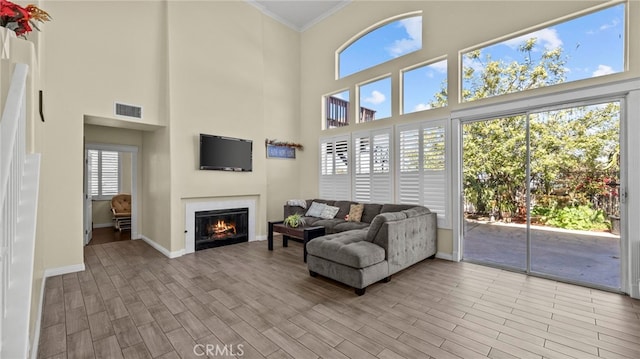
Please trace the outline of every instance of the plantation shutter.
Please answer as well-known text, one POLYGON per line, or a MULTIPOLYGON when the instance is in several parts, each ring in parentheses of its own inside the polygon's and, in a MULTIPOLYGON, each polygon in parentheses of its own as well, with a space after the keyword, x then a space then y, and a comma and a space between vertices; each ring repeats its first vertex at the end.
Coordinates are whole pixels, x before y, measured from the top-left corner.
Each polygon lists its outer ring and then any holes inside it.
POLYGON ((353 189, 354 187, 353 200, 359 202, 371 202, 371 177, 370 179, 371 171, 371 142, 369 136, 359 136, 353 139, 354 149, 354 182, 353 189))
POLYGON ((423 147, 423 199, 422 204, 427 207, 433 212, 437 213, 439 225, 443 225, 446 221, 447 193, 446 173, 445 130, 445 126, 436 126, 432 127, 425 127, 422 129, 423 147))
POLYGON ((101 162, 100 166, 101 172, 101 196, 113 196, 119 192, 119 156, 118 152, 112 151, 101 151, 101 162))
POLYGON ((362 202, 389 203, 393 202, 393 179, 391 173, 391 128, 375 131, 360 132, 353 135, 354 170, 353 187, 354 191, 353 196, 353 201, 362 202))
POLYGON ((90 185, 89 192, 93 198, 100 194, 99 177, 99 170, 98 172, 99 164, 99 151, 95 150, 89 150, 87 155, 91 158, 89 162, 91 167, 90 171, 91 177, 89 180, 89 187, 90 185))
POLYGON ((399 174, 398 178, 399 182, 398 188, 399 198, 399 202, 405 204, 412 204, 421 205, 421 199, 420 160, 420 130, 416 127, 399 131, 398 139, 399 167, 399 174))
POLYGON ((449 187, 446 180, 448 168, 447 158, 447 130, 445 121, 431 121, 399 127, 397 136, 398 146, 398 190, 399 202, 405 204, 415 204, 427 207, 438 216, 438 226, 448 229, 449 223, 449 203, 448 199, 449 187))
POLYGON ((107 199, 102 197, 109 197, 119 193, 120 185, 120 176, 119 153, 115 151, 95 150, 88 150, 88 155, 90 158, 91 171, 90 169, 91 177, 89 183, 91 196, 100 199, 107 199))
POLYGON ((320 148, 320 164, 319 197, 322 198, 340 200, 348 200, 351 195, 351 187, 349 161, 349 138, 345 136, 326 138, 321 139, 320 148))

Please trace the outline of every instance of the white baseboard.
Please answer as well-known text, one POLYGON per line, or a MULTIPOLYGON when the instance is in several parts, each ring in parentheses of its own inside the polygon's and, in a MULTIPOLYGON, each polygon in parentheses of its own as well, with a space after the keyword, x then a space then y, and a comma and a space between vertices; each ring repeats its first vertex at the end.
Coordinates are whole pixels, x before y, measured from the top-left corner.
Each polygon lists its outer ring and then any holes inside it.
POLYGON ((85 269, 85 263, 80 264, 46 269, 43 274, 39 301, 36 320, 35 324, 33 341, 30 344, 30 359, 37 359, 39 341, 40 335, 42 314, 44 302, 45 288, 47 278, 50 277, 84 271, 85 269))
POLYGON ((436 254, 436 258, 442 259, 445 260, 453 261, 453 255, 449 253, 439 252, 436 254))
POLYGON ((252 241, 263 241, 268 239, 268 236, 266 235, 259 235, 261 236, 256 236, 254 240, 252 241))
POLYGON ((174 251, 172 252, 168 250, 154 241, 147 237, 143 235, 140 235, 140 239, 141 239, 158 251, 167 257, 173 259, 171 258, 176 258, 181 256, 184 255, 184 249, 178 251, 174 251))
POLYGON ((37 314, 34 331, 34 336, 33 340, 30 344, 30 353, 29 357, 32 359, 37 359, 41 327, 42 315, 44 302, 45 286, 47 277, 43 276, 42 281, 39 302, 37 310, 37 314))
POLYGON ((94 224, 93 223, 93 228, 103 228, 114 227, 113 223, 109 222, 110 223, 94 224))
POLYGON ((44 278, 71 273, 84 271, 85 269, 85 265, 86 264, 83 263, 79 264, 61 267, 45 269, 44 274, 44 278))

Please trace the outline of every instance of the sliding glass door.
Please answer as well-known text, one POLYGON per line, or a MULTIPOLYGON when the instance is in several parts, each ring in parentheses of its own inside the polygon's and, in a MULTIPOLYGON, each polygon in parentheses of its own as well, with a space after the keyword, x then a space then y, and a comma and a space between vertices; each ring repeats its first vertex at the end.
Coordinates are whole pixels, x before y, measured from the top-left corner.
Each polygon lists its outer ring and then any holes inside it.
POLYGON ((567 281, 614 289, 620 289, 620 139, 620 101, 535 111, 512 117, 467 123, 463 125, 464 230, 463 259, 518 270, 567 281))
POLYGON ((520 270, 526 270, 527 247, 526 226, 522 226, 524 218, 517 217, 517 208, 525 204, 526 182, 525 164, 527 160, 526 115, 517 115, 511 117, 499 118, 463 124, 463 135, 464 228, 464 258, 520 270))

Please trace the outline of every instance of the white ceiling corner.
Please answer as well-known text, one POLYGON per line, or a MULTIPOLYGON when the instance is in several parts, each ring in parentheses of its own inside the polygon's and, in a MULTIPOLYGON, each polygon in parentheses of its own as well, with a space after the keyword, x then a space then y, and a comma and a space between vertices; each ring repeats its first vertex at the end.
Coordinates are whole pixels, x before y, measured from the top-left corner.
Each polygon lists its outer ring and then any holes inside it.
POLYGON ((264 13, 296 31, 302 32, 349 4, 351 0, 245 0, 250 4, 254 6, 264 13))

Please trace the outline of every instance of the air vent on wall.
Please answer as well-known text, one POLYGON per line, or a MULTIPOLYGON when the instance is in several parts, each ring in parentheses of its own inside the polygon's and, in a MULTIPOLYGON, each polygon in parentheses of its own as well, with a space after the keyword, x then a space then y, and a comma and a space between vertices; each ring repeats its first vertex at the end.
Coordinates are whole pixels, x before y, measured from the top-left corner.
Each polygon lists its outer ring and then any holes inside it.
POLYGON ((115 105, 115 114, 121 116, 131 117, 133 118, 142 119, 142 107, 138 106, 125 104, 116 102, 115 105))

